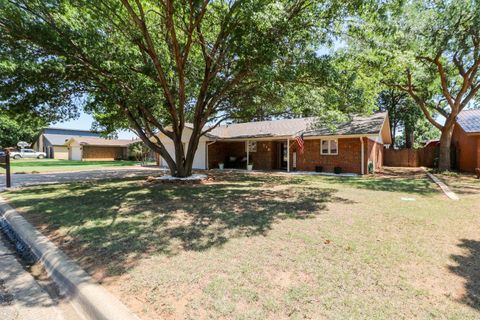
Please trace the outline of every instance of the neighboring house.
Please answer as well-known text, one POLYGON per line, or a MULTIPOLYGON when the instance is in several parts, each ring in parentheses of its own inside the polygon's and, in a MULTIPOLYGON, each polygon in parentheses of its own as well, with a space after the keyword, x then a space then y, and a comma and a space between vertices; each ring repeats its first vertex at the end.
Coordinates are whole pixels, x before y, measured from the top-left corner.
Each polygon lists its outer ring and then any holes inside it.
MULTIPOLYGON (((375 169, 380 169, 383 164, 383 152, 384 144, 391 144, 388 113, 378 113, 368 117, 355 116, 350 122, 339 125, 333 132, 326 127, 319 127, 315 118, 288 119, 223 125, 216 127, 200 139, 199 145, 193 163, 193 169, 205 169, 218 168, 219 163, 224 163, 225 168, 246 168, 247 164, 253 164, 253 169, 264 170, 276 170, 319 171, 332 172, 337 168, 346 173, 367 174, 369 166, 375 169), (300 153, 298 144, 294 138, 303 133, 304 143, 304 154, 300 153)), ((158 135, 170 154, 175 159, 173 142, 163 134, 158 135)), ((188 123, 182 140, 187 149, 192 127, 188 123)), ((167 167, 166 162, 160 157, 160 166, 167 167)))
POLYGON ((455 125, 452 140, 452 145, 455 149, 455 165, 456 169, 466 172, 475 172, 475 168, 480 168, 480 110, 463 110, 457 117, 457 122, 455 125))
POLYGON ((84 130, 76 130, 57 128, 46 128, 42 129, 33 145, 33 149, 37 151, 45 152, 47 154, 47 158, 62 159, 69 159, 69 154, 67 146, 65 146, 65 142, 70 138, 79 136, 84 137, 100 137, 100 133, 84 130))
POLYGON ((63 144, 68 148, 68 160, 75 160, 89 161, 96 160, 123 160, 128 158, 128 146, 136 141, 128 140, 107 139, 96 137, 72 137, 63 144))

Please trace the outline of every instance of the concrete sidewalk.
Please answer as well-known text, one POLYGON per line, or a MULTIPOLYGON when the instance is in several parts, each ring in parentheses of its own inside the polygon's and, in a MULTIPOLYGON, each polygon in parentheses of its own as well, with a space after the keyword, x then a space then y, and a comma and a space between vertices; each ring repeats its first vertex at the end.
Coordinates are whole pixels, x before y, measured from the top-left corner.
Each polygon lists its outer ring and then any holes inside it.
POLYGON ((61 310, 57 307, 55 302, 38 284, 35 280, 22 266, 16 259, 15 254, 6 245, 4 241, 3 235, 0 234, 0 319, 5 320, 62 320, 66 318, 61 310))

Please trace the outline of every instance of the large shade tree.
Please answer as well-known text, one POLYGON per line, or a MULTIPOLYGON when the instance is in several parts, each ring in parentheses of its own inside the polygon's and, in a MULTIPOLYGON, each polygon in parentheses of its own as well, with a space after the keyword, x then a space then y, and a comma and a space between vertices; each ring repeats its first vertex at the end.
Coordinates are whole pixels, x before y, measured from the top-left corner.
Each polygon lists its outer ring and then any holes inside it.
POLYGON ((473 106, 480 90, 480 2, 476 0, 410 0, 384 16, 385 20, 371 20, 368 16, 364 19, 354 20, 349 29, 355 53, 363 55, 361 59, 367 67, 381 72, 377 75, 382 84, 406 93, 413 99, 425 118, 441 132, 440 141, 439 168, 447 171, 451 166, 451 141, 456 118, 463 109, 473 106))
POLYGON ((322 83, 322 72, 328 68, 328 60, 319 58, 317 52, 319 45, 329 42, 329 32, 343 17, 351 14, 353 8, 359 8, 362 1, 351 1, 346 4, 340 1, 278 0, 176 0, 0 0, 0 91, 2 107, 12 110, 16 108, 33 108, 33 112, 69 113, 77 107, 79 101, 86 101, 84 108, 94 113, 100 126, 109 131, 120 128, 132 128, 146 144, 165 159, 173 175, 181 177, 190 175, 194 156, 200 137, 223 120, 258 113, 255 107, 268 105, 277 108, 298 82, 308 86, 322 83), (173 140, 176 155, 171 156, 157 137, 158 132, 173 140), (181 140, 187 121, 194 125, 185 151, 181 140))

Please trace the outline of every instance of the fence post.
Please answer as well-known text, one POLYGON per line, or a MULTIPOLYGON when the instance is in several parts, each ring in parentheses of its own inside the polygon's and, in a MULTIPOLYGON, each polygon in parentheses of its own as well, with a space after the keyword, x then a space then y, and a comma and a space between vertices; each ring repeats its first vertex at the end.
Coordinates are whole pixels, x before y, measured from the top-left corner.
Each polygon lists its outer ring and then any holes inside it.
POLYGON ((9 188, 11 187, 11 177, 10 160, 10 155, 8 149, 6 152, 5 160, 6 166, 5 164, 6 170, 6 187, 9 188))

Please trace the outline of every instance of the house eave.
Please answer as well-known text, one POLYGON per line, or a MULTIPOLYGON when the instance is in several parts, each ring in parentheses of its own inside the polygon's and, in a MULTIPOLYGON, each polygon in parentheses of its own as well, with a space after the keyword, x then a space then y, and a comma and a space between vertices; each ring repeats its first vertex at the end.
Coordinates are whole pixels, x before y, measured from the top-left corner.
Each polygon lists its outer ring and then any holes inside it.
MULTIPOLYGON (((281 136, 250 136, 246 137, 224 138, 214 138, 210 141, 225 142, 230 142, 255 141, 264 141, 281 140, 294 139, 293 135, 283 135, 281 136)), ((367 133, 363 134, 359 134, 337 135, 334 134, 330 135, 319 135, 305 136, 303 140, 316 140, 324 138, 325 139, 333 139, 352 138, 356 138, 365 137, 374 139, 379 136, 380 133, 367 133)))

